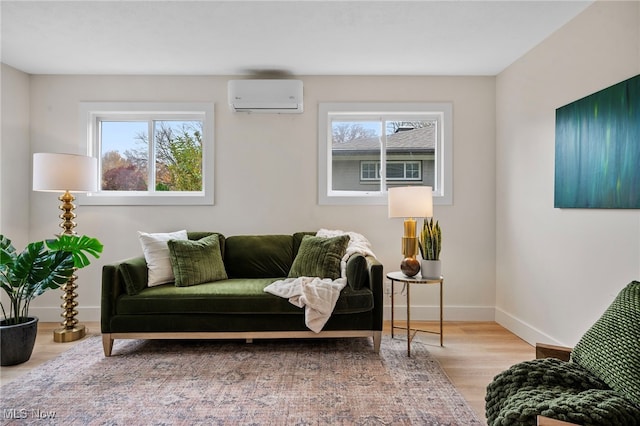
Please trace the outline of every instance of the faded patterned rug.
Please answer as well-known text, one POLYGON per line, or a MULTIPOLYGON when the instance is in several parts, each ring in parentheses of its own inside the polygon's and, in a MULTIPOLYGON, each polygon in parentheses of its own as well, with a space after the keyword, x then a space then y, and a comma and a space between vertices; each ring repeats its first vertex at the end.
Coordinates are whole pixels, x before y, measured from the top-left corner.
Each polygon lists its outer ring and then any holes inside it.
POLYGON ((406 356, 406 341, 384 336, 379 354, 373 353, 370 339, 256 340, 250 344, 240 341, 116 340, 112 357, 104 358, 100 337, 94 336, 79 343, 68 351, 2 387, 0 391, 0 424, 121 425, 466 425, 482 424, 451 383, 436 360, 430 356, 425 346, 417 340, 413 342, 411 359, 406 356))

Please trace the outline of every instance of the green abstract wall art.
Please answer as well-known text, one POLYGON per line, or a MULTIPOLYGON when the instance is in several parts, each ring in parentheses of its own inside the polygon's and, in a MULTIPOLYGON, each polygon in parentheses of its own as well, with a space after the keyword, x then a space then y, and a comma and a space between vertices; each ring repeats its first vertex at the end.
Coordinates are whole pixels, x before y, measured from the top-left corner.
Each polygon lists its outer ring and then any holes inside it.
POLYGON ((640 209, 640 75, 638 75, 562 107, 556 110, 555 183, 554 204, 556 208, 581 208, 640 209))

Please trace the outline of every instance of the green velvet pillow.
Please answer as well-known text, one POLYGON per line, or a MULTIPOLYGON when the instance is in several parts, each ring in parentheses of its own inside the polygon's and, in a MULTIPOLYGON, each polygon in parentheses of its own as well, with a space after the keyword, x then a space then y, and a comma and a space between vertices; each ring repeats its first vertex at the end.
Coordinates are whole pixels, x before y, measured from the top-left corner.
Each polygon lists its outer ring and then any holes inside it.
POLYGON ((329 238, 306 235, 303 237, 300 247, 287 277, 294 278, 303 276, 336 279, 341 277, 341 270, 340 266, 341 260, 345 253, 349 240, 349 236, 345 235, 329 238))
POLYGON ((572 351, 571 360, 590 371, 594 375, 603 381, 615 391, 640 406, 640 282, 632 280, 618 295, 609 307, 590 329, 586 332, 572 351))
POLYGON ((218 234, 214 234, 195 241, 189 240, 169 240, 168 244, 173 272, 175 276, 175 285, 178 287, 183 287, 227 279, 227 275, 222 258, 218 234))

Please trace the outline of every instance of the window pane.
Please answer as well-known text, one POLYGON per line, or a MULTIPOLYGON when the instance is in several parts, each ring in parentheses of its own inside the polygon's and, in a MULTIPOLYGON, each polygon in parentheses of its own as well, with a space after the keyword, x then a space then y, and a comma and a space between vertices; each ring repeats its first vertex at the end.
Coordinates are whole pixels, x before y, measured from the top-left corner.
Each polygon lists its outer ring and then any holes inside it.
POLYGON ((101 190, 106 191, 147 191, 148 149, 148 122, 130 121, 100 121, 100 150, 102 169, 101 190))
POLYGON ((405 175, 406 179, 411 180, 415 180, 420 179, 420 164, 422 163, 416 162, 412 162, 410 163, 406 163, 405 166, 405 175))
POLYGON ((331 190, 338 191, 379 191, 380 187, 378 170, 381 157, 381 144, 380 140, 381 126, 381 121, 332 121, 331 125, 332 131, 332 150, 331 159, 332 185, 331 190))
POLYGON ((405 185, 407 180, 414 184, 435 187, 435 168, 437 129, 437 120, 418 120, 408 121, 398 120, 396 121, 387 121, 385 127, 387 135, 386 139, 387 145, 387 169, 388 187, 405 185))
POLYGON ((387 178, 389 179, 393 179, 397 180, 404 179, 404 163, 400 162, 390 162, 388 163, 387 164, 387 178))
POLYGON ((361 171, 362 169, 361 178, 363 180, 375 180, 379 179, 379 163, 375 162, 361 162, 361 171))
POLYGON ((202 121, 154 121, 155 167, 155 190, 160 191, 202 191, 202 121))

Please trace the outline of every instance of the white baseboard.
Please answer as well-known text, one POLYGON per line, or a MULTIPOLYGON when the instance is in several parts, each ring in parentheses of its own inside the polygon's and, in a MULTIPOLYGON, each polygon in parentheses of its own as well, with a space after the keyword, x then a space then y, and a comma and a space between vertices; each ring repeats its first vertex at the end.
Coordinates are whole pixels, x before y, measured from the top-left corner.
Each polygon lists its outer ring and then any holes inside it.
MULTIPOLYGON (((445 306, 443 310, 443 319, 446 321, 495 321, 495 312, 493 306, 481 307, 483 306, 445 306)), ((439 320, 439 306, 423 305, 418 306, 412 305, 410 313, 412 320, 424 321, 439 320)), ((394 311, 394 318, 400 320, 406 320, 406 304, 396 304, 394 311)), ((384 320, 391 320, 391 309, 390 305, 384 305, 384 320)))
MULTIPOLYGON (((39 318, 39 321, 46 322, 61 322, 62 320, 61 313, 64 311, 59 307, 30 307, 30 314, 39 318)), ((77 306, 78 315, 75 317, 80 323, 87 322, 93 322, 100 321, 100 306, 77 306)))
POLYGON ((566 344, 558 341, 552 337, 527 323, 496 307, 495 310, 495 321, 502 326, 533 346, 537 343, 545 343, 566 346, 566 344))

